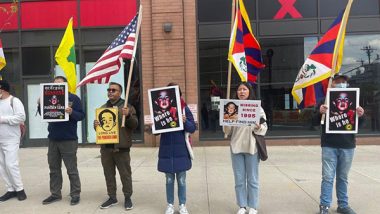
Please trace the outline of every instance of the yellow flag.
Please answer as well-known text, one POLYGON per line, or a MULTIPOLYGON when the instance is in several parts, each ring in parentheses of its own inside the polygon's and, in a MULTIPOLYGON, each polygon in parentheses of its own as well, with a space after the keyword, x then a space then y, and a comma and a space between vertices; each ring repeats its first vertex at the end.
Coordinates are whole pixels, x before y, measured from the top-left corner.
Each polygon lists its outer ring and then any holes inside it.
POLYGON ((73 30, 72 26, 73 18, 71 18, 68 24, 65 32, 55 56, 56 61, 60 67, 61 67, 65 74, 67 79, 69 88, 69 92, 75 94, 76 90, 76 63, 75 46, 73 30))

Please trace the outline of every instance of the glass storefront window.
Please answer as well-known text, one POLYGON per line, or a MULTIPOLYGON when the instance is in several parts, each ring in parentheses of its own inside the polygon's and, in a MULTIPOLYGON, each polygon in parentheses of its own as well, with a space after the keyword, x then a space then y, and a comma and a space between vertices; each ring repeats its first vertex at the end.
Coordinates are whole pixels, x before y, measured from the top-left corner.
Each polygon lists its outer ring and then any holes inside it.
MULTIPOLYGON (((230 22, 231 20, 231 13, 232 1, 230 0, 198 0, 198 18, 199 22, 230 22)), ((256 2, 255 0, 251 0, 247 1, 244 1, 245 6, 251 20, 254 20, 256 16, 253 14, 255 14, 256 2)))
POLYGON ((22 48, 22 58, 23 74, 24 76, 41 75, 49 75, 51 71, 51 61, 50 48, 48 47, 34 47, 32 48, 22 48))
MULTIPOLYGON (((377 0, 362 0, 358 1, 354 1, 352 5, 352 10, 351 8, 350 16, 358 16, 375 15, 379 15, 380 8, 379 1, 377 0)), ((336 17, 338 13, 344 9, 346 7, 347 1, 335 0, 320 0, 320 6, 321 10, 320 13, 321 17, 336 17)))

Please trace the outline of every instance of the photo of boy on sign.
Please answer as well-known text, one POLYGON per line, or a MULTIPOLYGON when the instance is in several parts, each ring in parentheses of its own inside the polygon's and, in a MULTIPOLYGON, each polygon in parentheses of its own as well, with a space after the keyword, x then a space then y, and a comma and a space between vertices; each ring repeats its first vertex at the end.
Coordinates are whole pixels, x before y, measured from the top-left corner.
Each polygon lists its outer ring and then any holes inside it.
POLYGON ((175 131, 183 129, 181 109, 180 108, 180 102, 178 86, 172 86, 170 87, 161 88, 153 89, 149 90, 149 98, 151 110, 153 125, 152 130, 154 134, 175 131))
POLYGON ((336 88, 331 88, 328 92, 328 101, 329 109, 327 113, 327 118, 328 120, 326 133, 357 133, 357 120, 358 118, 356 114, 356 109, 358 105, 359 93, 359 89, 351 88, 352 89, 342 88, 344 89, 336 88))
POLYGON ((224 106, 224 119, 237 120, 238 118, 238 107, 239 109, 238 105, 237 105, 233 102, 229 102, 225 105, 224 106))
POLYGON ((119 143, 119 139, 118 118, 118 109, 116 108, 99 108, 97 109, 96 110, 96 118, 98 118, 99 124, 100 125, 96 127, 96 144, 115 144, 119 143))

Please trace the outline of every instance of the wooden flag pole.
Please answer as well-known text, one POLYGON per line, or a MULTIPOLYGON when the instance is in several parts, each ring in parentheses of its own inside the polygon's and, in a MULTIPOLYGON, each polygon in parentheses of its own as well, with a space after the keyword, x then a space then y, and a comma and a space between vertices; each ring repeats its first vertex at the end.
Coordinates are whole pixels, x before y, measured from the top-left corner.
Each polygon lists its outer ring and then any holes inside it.
MULTIPOLYGON (((337 47, 339 48, 342 42, 345 42, 343 41, 342 40, 342 36, 346 33, 341 31, 345 31, 351 7, 353 0, 349 0, 348 4, 343 15, 342 20, 342 24, 340 29, 339 30, 337 41, 338 43, 337 47)), ((331 87, 332 81, 333 78, 336 72, 338 54, 334 54, 333 62, 332 67, 331 73, 327 89, 331 87)), ((326 114, 324 114, 326 113, 322 114, 321 121, 320 120, 321 125, 324 125, 326 114)), ((324 104, 326 105, 327 102, 326 98, 324 104)), ((339 50, 338 48, 338 52, 339 54, 339 50)))
MULTIPOLYGON (((140 29, 141 25, 142 17, 142 6, 140 5, 138 16, 137 26, 136 30, 135 43, 132 56, 129 70, 128 79, 125 96, 125 100, 124 107, 126 108, 128 104, 129 93, 130 89, 131 81, 133 70, 135 58, 136 51, 138 42, 140 29)), ((125 127, 125 123, 126 117, 127 116, 123 115, 122 120, 122 126, 120 127, 125 127)))
MULTIPOLYGON (((229 64, 228 65, 228 71, 227 88, 227 94, 226 98, 229 99, 230 99, 231 77, 232 65, 231 61, 228 60, 229 64)), ((236 9, 236 5, 235 1, 239 1, 237 0, 232 0, 232 4, 231 21, 231 35, 233 30, 235 17, 236 9)), ((229 136, 226 134, 224 134, 224 137, 225 139, 229 136)))

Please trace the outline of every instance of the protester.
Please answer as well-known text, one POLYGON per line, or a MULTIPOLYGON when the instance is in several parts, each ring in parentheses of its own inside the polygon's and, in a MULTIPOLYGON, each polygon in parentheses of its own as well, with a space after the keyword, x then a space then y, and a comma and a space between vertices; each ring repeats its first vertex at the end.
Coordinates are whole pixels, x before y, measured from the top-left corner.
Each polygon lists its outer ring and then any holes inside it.
MULTIPOLYGON (((77 164, 78 135, 77 134, 77 123, 85 118, 85 114, 83 110, 80 98, 76 94, 68 93, 69 106, 65 108, 65 112, 69 114, 69 120, 62 122, 49 122, 48 129, 49 134, 48 135, 49 142, 48 149, 48 161, 50 173, 50 189, 51 195, 44 200, 43 200, 42 204, 46 205, 58 201, 62 199, 62 195, 61 193, 63 180, 62 179, 62 160, 64 162, 70 182, 70 193, 71 199, 70 204, 75 205, 80 202, 81 184, 77 164)), ((63 83, 67 82, 66 78, 62 76, 58 76, 54 78, 54 83, 63 83)), ((40 104, 38 107, 40 111, 40 104)))
MULTIPOLYGON (((341 134, 325 133, 325 125, 322 125, 321 143, 322 149, 322 176, 320 202, 320 214, 328 214, 332 201, 332 197, 334 178, 336 175, 336 188, 338 203, 337 213, 345 214, 355 214, 356 212, 349 206, 348 199, 348 176, 354 155, 356 144, 355 134, 341 134)), ((343 75, 338 75, 333 78, 331 88, 344 88, 348 87, 348 77, 343 75)), ((320 114, 324 114, 328 111, 327 105, 322 104, 319 108, 320 114)), ((364 114, 364 109, 359 106, 356 110, 357 115, 361 118, 364 114)))
MULTIPOLYGON (((128 104, 127 107, 124 107, 125 100, 121 98, 121 95, 123 90, 121 85, 111 81, 107 90, 107 94, 109 99, 101 108, 118 108, 119 112, 118 114, 119 140, 119 144, 106 144, 102 145, 100 150, 101 156, 101 161, 103 168, 109 199, 100 205, 100 209, 106 209, 118 203, 116 193, 117 187, 115 175, 117 174, 115 168, 118 169, 123 188, 122 189, 125 197, 124 206, 126 210, 132 210, 133 206, 131 198, 133 192, 132 185, 132 174, 130 162, 130 148, 132 145, 132 131, 138 127, 138 119, 134 107, 128 104), (121 127, 122 119, 123 114, 126 118, 125 127, 121 127)), ((102 124, 100 120, 94 120, 94 129, 102 124)))
POLYGON ((24 107, 20 100, 10 94, 10 84, 5 80, 0 80, 0 174, 6 185, 7 191, 4 195, 0 197, 0 202, 6 201, 12 198, 17 197, 19 201, 25 200, 27 197, 24 190, 19 167, 18 156, 21 134, 20 125, 24 123, 26 117, 24 107))
MULTIPOLYGON (((253 126, 223 126, 224 133, 231 136, 231 140, 230 144, 232 164, 235 181, 235 189, 237 204, 239 207, 237 214, 243 214, 247 213, 252 214, 257 214, 259 198, 259 159, 257 151, 255 138, 252 133, 259 135, 265 135, 267 130, 267 124, 264 122, 261 124, 257 124, 253 126)), ((255 98, 254 92, 252 86, 246 82, 242 82, 238 84, 236 95, 236 99, 243 100, 254 100, 255 98)), ((266 116, 264 110, 260 107, 259 117, 260 115, 261 120, 266 121, 266 116)))
MULTIPOLYGON (((194 133, 196 129, 196 125, 192 113, 182 97, 182 93, 179 88, 181 99, 181 110, 184 112, 182 117, 183 121, 184 130, 171 132, 162 133, 160 140, 158 167, 158 171, 165 173, 166 179, 166 194, 167 206, 165 214, 174 214, 175 210, 174 205, 174 185, 176 179, 178 186, 179 210, 179 214, 187 214, 189 213, 186 207, 186 171, 190 170, 192 166, 190 155, 186 145, 185 132, 194 133)), ((168 86, 177 86, 177 83, 169 83, 168 86)))

